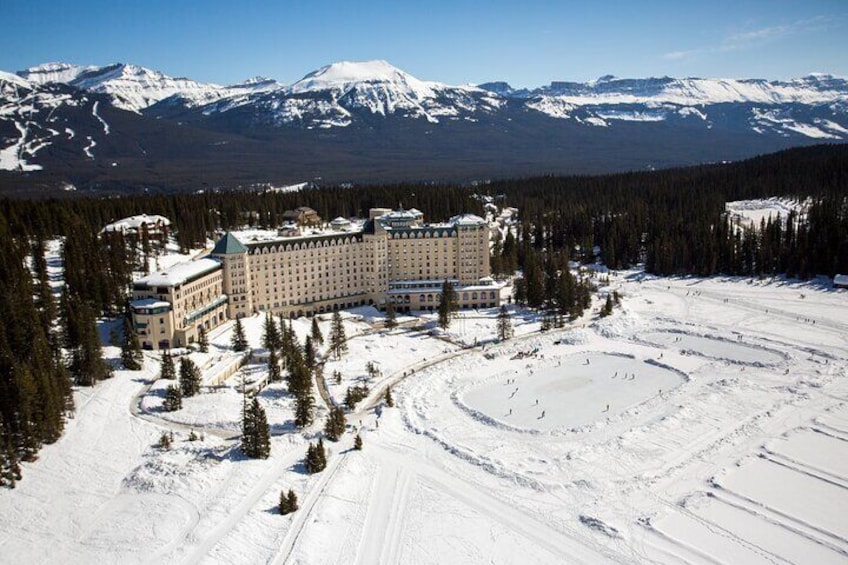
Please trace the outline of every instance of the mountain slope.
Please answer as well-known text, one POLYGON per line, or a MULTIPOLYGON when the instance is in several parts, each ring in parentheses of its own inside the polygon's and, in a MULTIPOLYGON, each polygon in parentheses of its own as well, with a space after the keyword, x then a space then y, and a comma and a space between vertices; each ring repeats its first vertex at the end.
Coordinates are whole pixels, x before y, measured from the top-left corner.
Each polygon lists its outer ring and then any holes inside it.
POLYGON ((333 63, 288 86, 261 77, 228 87, 169 77, 157 71, 123 63, 93 68, 54 62, 14 74, 0 73, 0 190, 54 190, 70 186, 99 190, 180 190, 298 182, 318 178, 332 182, 394 180, 457 180, 540 173, 593 173, 663 167, 742 158, 793 146, 848 139, 848 81, 828 75, 813 75, 788 81, 677 78, 620 79, 608 76, 588 83, 557 82, 535 89, 514 89, 504 82, 458 87, 419 79, 383 61, 333 63))

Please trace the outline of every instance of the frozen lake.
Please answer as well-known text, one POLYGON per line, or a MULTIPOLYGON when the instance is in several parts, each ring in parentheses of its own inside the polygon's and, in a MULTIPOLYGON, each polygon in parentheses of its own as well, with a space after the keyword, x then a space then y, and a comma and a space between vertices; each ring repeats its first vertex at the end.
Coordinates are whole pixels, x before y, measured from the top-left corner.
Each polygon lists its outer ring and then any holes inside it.
POLYGON ((741 363, 771 365, 780 363, 785 359, 778 353, 768 349, 722 339, 677 332, 654 331, 639 335, 642 340, 661 346, 693 352, 707 357, 741 363))
POLYGON ((542 430, 579 427, 616 415, 664 391, 669 391, 683 383, 682 375, 674 371, 625 356, 593 353, 563 358, 561 363, 509 373, 502 373, 497 380, 466 392, 462 399, 467 406, 491 418, 512 426, 542 430))

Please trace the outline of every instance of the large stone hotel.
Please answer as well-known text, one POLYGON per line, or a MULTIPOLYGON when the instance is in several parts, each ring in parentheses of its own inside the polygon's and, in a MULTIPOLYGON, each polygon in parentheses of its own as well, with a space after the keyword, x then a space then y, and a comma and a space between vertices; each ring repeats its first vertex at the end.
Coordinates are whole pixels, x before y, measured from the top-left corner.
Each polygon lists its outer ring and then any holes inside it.
POLYGON ((369 304, 383 310, 390 300, 400 312, 436 310, 440 301, 442 284, 446 279, 454 284, 460 308, 486 308, 500 305, 502 287, 489 277, 489 227, 483 218, 469 214, 456 216, 441 224, 423 224, 423 214, 416 210, 395 210, 374 208, 365 222, 353 223, 338 217, 325 229, 287 225, 274 234, 224 234, 207 256, 137 280, 133 286, 132 314, 144 349, 183 347, 197 340, 199 328, 210 330, 229 319, 266 312, 292 317, 324 313, 369 304))

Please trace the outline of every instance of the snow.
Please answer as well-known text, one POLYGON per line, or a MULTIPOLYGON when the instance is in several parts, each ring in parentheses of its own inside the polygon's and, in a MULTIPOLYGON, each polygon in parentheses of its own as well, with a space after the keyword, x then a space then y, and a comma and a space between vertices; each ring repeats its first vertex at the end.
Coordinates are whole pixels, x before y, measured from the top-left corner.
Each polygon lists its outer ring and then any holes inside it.
POLYGON ((15 120, 14 124, 20 135, 19 140, 6 148, 0 149, 0 170, 19 171, 31 171, 42 170, 43 166, 36 164, 30 163, 25 159, 24 155, 34 155, 42 146, 32 147, 27 143, 28 127, 15 120))
POLYGON ((144 284, 151 287, 162 286, 173 286, 181 284, 189 279, 212 271, 220 268, 221 264, 219 260, 212 258, 201 258, 196 260, 178 263, 165 270, 158 273, 154 273, 135 281, 134 284, 144 284))
POLYGON ((95 101, 92 108, 92 115, 100 122, 103 127, 104 132, 105 136, 110 134, 110 128, 106 121, 97 113, 99 101, 95 101))
MULTIPOLYGON (((266 375, 260 344, 264 315, 242 319, 254 357, 234 376, 214 385, 216 372, 242 359, 229 348, 233 322, 211 331, 209 353, 185 352, 203 369, 205 385, 176 412, 162 412, 165 381, 157 381, 159 354, 146 353, 142 372, 122 371, 91 389, 75 390, 77 412, 60 441, 44 447, 37 461, 24 464, 24 478, 14 490, 0 490, 0 553, 8 562, 235 563, 422 563, 791 562, 844 563, 848 550, 848 531, 843 515, 848 499, 848 396, 845 295, 815 281, 730 278, 659 278, 626 271, 610 274, 610 287, 622 295, 622 306, 602 320, 589 313, 560 330, 541 333, 538 314, 511 308, 516 337, 500 344, 494 339, 496 310, 461 311, 446 333, 435 329, 435 316, 399 316, 400 328, 382 330, 382 315, 371 307, 343 313, 349 351, 338 360, 327 357, 324 372, 331 399, 340 402, 348 385, 367 381, 372 392, 348 418, 348 432, 338 444, 328 442, 328 469, 316 475, 305 475, 302 464, 307 443, 320 435, 327 408, 316 390, 316 424, 301 432, 292 428, 293 403, 283 384, 271 384, 257 393, 272 429, 272 456, 267 460, 245 460, 238 449, 242 378, 255 391, 266 375), (285 517, 275 512, 280 491, 292 488, 298 495, 301 509, 285 517), (163 432, 173 430, 175 444, 167 451, 154 446, 163 432), (382 406, 380 399, 390 384, 396 407, 382 406), (352 450, 353 429, 363 436, 364 450, 352 450), (375 361, 381 375, 368 379, 364 365, 375 361), (332 382, 336 369, 342 374, 342 385, 332 382), (191 429, 203 438, 188 442, 191 429)), ((54 289, 61 285, 60 242, 48 242, 48 267, 54 289)), ((302 344, 312 324, 299 318, 291 324, 302 344)), ((105 346, 106 358, 117 365, 118 349, 105 346)), ((325 338, 329 335, 330 315, 318 319, 325 338)), ((168 253, 159 262, 169 265, 182 257, 168 253)))
POLYGON ((785 219, 791 211, 802 212, 807 208, 804 204, 796 201, 777 197, 773 197, 766 199, 761 199, 727 202, 726 209, 737 223, 745 223, 749 225, 759 225, 762 220, 768 220, 768 218, 777 219, 778 215, 785 219))
POLYGON ((94 156, 91 150, 97 145, 96 141, 90 136, 86 136, 86 138, 89 142, 87 146, 83 148, 84 152, 89 159, 94 159, 94 156))

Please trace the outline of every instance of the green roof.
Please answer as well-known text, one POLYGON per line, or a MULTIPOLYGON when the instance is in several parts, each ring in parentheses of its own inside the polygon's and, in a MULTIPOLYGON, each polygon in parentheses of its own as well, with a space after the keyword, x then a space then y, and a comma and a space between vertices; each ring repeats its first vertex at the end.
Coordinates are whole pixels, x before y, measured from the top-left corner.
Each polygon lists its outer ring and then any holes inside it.
POLYGON ((228 232, 215 244, 215 245, 211 253, 214 255, 219 255, 241 253, 246 253, 247 249, 235 236, 228 232))

